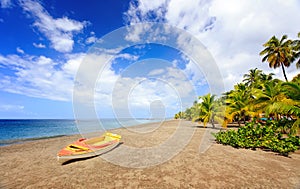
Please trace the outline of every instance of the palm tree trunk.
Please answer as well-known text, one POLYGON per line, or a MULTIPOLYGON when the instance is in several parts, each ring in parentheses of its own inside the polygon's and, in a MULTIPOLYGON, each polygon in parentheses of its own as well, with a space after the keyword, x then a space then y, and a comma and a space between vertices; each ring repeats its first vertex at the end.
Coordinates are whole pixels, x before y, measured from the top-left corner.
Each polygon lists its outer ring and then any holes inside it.
POLYGON ((215 128, 214 121, 214 119, 211 119, 211 123, 213 128, 215 128))
POLYGON ((288 82, 288 81, 285 71, 283 63, 281 63, 281 65, 283 72, 286 82, 288 82))

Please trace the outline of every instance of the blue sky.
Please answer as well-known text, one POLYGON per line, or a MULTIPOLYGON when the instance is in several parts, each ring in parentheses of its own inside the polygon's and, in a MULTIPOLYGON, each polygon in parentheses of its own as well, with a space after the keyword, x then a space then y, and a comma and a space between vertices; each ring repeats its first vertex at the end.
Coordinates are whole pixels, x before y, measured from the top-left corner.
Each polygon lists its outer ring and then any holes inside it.
MULTIPOLYGON (((72 34, 73 46, 66 52, 57 48, 53 48, 53 44, 45 32, 34 25, 38 21, 37 14, 32 10, 27 12, 23 1, 2 1, 0 12, 0 35, 1 39, 0 52, 0 57, 5 58, 9 56, 18 56, 15 58, 21 61, 28 56, 34 56, 34 58, 42 56, 64 63, 65 54, 74 53, 86 52, 95 39, 107 33, 124 25, 123 14, 127 9, 129 4, 128 2, 121 3, 118 1, 107 1, 105 4, 98 1, 91 2, 88 6, 82 1, 32 1, 33 5, 42 7, 44 14, 52 19, 65 18, 79 23, 85 26, 72 34), (91 44, 84 42, 89 39, 91 40, 91 44)), ((14 91, 6 89, 4 84, 2 84, 0 95, 0 118, 72 118, 73 114, 71 98, 63 101, 55 100, 49 100, 49 98, 44 98, 38 94, 34 95, 29 92, 23 91, 14 91)), ((5 64, 0 64, 0 77, 2 81, 5 76, 13 77, 17 71, 12 66, 5 64)), ((21 83, 17 86, 21 85, 25 85, 25 83, 21 83)), ((35 86, 28 86, 33 88, 35 86)), ((69 46, 64 48, 70 48, 69 46)))
MULTIPOLYGON (((180 29, 199 40, 209 51, 215 62, 221 75, 216 80, 222 80, 225 90, 231 89, 249 69, 256 67, 263 70, 267 73, 274 72, 279 79, 283 77, 280 69, 274 70, 270 69, 267 64, 261 63, 261 58, 257 55, 262 48, 262 44, 274 35, 279 36, 286 34, 291 38, 295 38, 300 29, 296 23, 300 18, 300 3, 296 0, 283 0, 248 1, 230 0, 226 1, 218 0, 207 1, 203 0, 184 0, 122 1, 118 0, 102 1, 93 0, 88 2, 76 0, 52 1, 38 0, 0 0, 0 118, 74 118, 73 111, 73 88, 78 68, 88 60, 89 51, 101 43, 101 38, 124 26, 150 22, 163 23, 180 29)), ((211 87, 208 83, 209 78, 213 78, 209 72, 204 73, 205 68, 196 68, 197 63, 179 49, 158 44, 141 41, 139 45, 118 49, 107 49, 107 55, 113 55, 113 58, 99 75, 95 86, 94 105, 99 117, 129 116, 140 117, 150 117, 155 114, 153 104, 163 103, 166 117, 172 116, 176 112, 189 106, 197 96, 210 92, 211 87), (125 93, 124 87, 132 89, 125 93), (121 99, 128 99, 124 103, 121 99)), ((137 40, 144 33, 149 32, 144 24, 143 28, 136 27, 133 32, 126 36, 129 41, 137 40)), ((290 79, 300 72, 293 65, 286 70, 290 79)), ((162 33, 157 33, 155 37, 163 37, 162 33)))

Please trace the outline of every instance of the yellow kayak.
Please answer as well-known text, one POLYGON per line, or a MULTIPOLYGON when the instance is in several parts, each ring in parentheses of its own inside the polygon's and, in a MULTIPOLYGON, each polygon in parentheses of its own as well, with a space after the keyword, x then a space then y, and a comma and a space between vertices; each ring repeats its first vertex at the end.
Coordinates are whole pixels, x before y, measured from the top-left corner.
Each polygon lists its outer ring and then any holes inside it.
POLYGON ((57 158, 59 162, 63 162, 74 159, 85 158, 96 156, 102 154, 111 150, 117 146, 120 142, 121 136, 117 134, 107 132, 102 135, 103 136, 87 139, 83 138, 78 140, 71 144, 70 144, 59 151, 57 155, 57 158))

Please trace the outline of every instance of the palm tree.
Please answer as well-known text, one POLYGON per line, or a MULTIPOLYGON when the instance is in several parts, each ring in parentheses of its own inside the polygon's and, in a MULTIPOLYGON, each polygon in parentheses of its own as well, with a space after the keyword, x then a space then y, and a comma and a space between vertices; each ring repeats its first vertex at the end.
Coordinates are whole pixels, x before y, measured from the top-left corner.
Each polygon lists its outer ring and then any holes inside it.
POLYGON ((263 112, 267 114, 268 115, 272 114, 275 115, 276 118, 278 118, 278 114, 276 106, 278 105, 275 105, 285 100, 287 98, 286 97, 281 86, 281 81, 279 80, 273 80, 263 84, 263 89, 256 89, 254 93, 255 99, 255 107, 257 111, 263 112))
POLYGON ((244 74, 243 78, 244 77, 243 83, 244 81, 246 85, 247 86, 251 86, 251 87, 256 84, 259 80, 261 76, 262 72, 262 70, 258 70, 256 67, 255 69, 251 69, 249 70, 249 74, 244 74))
POLYGON ((271 81, 273 78, 274 74, 273 73, 267 74, 262 73, 260 76, 260 81, 263 83, 269 81, 271 81))
POLYGON ((293 61, 297 59, 299 60, 296 62, 296 67, 299 68, 300 68, 300 33, 299 31, 298 36, 299 39, 293 41, 292 46, 293 44, 293 50, 294 52, 293 57, 293 61))
POLYGON ((179 112, 174 115, 174 119, 180 119, 184 118, 184 112, 179 111, 179 112))
POLYGON ((188 108, 186 109, 184 114, 184 118, 188 120, 192 120, 193 116, 192 117, 193 110, 191 106, 190 108, 188 108))
POLYGON ((280 40, 274 36, 267 42, 262 46, 267 47, 262 51, 260 53, 261 56, 265 55, 264 56, 262 60, 264 63, 265 61, 269 62, 269 67, 274 68, 274 69, 281 66, 286 81, 288 81, 287 78, 284 67, 289 67, 291 63, 293 60, 293 55, 292 40, 288 40, 286 35, 284 35, 280 40))
POLYGON ((292 80, 292 82, 297 83, 299 86, 300 84, 300 74, 299 74, 295 76, 294 77, 292 80))
POLYGON ((209 121, 212 125, 214 129, 215 127, 215 121, 219 122, 223 122, 224 120, 224 114, 222 114, 222 110, 220 110, 220 106, 221 102, 217 100, 216 99, 216 95, 211 95, 210 93, 204 96, 200 97, 199 97, 202 101, 200 105, 200 112, 199 119, 201 119, 203 121, 204 127, 209 121))
POLYGON ((226 102, 227 106, 226 110, 228 114, 233 119, 238 121, 239 127, 242 119, 243 120, 245 124, 246 116, 247 116, 251 114, 250 109, 251 109, 252 93, 248 91, 248 87, 245 84, 241 83, 234 86, 234 90, 233 90, 228 93, 226 93, 226 102))
POLYGON ((291 133, 296 133, 297 130, 300 126, 300 86, 298 83, 294 82, 288 82, 282 84, 283 90, 286 95, 289 98, 285 100, 281 102, 283 103, 278 104, 278 109, 282 111, 284 113, 289 115, 293 115, 296 119, 291 129, 291 133))

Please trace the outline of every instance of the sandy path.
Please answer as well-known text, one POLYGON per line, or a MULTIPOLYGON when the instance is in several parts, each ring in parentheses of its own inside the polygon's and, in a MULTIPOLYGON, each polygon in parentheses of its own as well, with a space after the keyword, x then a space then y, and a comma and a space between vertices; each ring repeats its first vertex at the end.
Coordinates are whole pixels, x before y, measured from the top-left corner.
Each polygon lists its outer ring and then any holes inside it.
MULTIPOLYGON (((56 160, 56 153, 64 146, 80 137, 81 136, 71 136, 41 140, 8 146, 0 147, 0 186, 3 188, 300 188, 300 155, 299 151, 291 155, 289 158, 277 155, 273 153, 259 150, 255 151, 242 149, 235 149, 229 146, 214 144, 204 153, 199 153, 199 146, 202 138, 206 130, 205 128, 197 128, 194 123, 183 121, 180 126, 187 129, 183 134, 190 134, 190 130, 194 132, 191 140, 185 148, 176 156, 162 164, 144 168, 130 168, 110 163, 103 159, 114 157, 130 164, 132 159, 136 154, 124 156, 124 147, 134 147, 138 149, 145 147, 151 148, 160 144, 173 135, 179 122, 177 121, 168 121, 152 132, 148 132, 157 125, 149 124, 143 128, 138 127, 127 129, 119 129, 115 131, 123 136, 123 144, 111 152, 99 157, 74 162, 64 165, 59 164, 56 160)), ((140 165, 138 160, 135 165, 140 165)))

